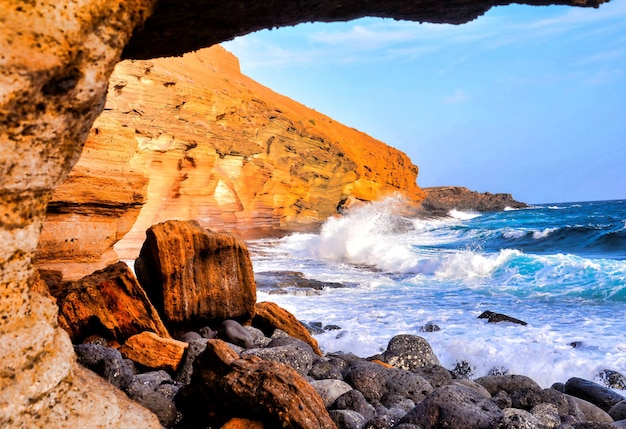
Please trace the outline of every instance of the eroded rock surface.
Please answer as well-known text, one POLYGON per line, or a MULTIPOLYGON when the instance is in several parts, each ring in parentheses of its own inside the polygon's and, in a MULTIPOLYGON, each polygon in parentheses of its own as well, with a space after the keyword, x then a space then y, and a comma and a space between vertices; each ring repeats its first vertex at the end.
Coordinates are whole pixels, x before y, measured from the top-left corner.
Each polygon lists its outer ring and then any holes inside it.
POLYGON ((446 186, 448 187, 439 187, 423 188, 426 193, 426 198, 420 203, 420 208, 426 215, 445 216, 453 209, 463 211, 486 212, 500 211, 510 208, 514 209, 527 207, 526 203, 516 201, 511 194, 501 193, 494 194, 489 192, 481 193, 462 187, 446 186))
POLYGON ((147 237, 135 266, 138 279, 169 328, 201 326, 229 319, 248 321, 255 315, 256 286, 247 248, 242 240, 228 233, 217 233, 204 229, 196 221, 169 221, 152 226, 147 232, 147 237))

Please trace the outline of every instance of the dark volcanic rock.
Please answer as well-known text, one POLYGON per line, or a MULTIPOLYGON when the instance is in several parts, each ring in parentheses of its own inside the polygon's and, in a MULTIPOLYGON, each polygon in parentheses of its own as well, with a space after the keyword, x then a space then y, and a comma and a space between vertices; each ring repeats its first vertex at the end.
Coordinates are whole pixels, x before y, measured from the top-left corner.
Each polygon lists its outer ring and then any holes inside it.
POLYGON ((495 194, 487 192, 483 193, 475 192, 463 187, 432 187, 423 189, 427 194, 426 199, 422 201, 420 208, 428 215, 439 216, 445 216, 453 209, 465 211, 486 212, 501 211, 507 208, 524 208, 529 206, 527 204, 514 200, 510 194, 499 193, 495 194))
POLYGON ((392 338, 388 344, 387 348, 383 354, 384 361, 389 364, 395 367, 411 371, 429 365, 439 365, 439 361, 433 352, 431 347, 425 339, 417 335, 398 335, 392 338))
POLYGON ((357 390, 352 389, 338 397, 330 407, 334 409, 353 410, 365 417, 366 421, 373 419, 376 415, 376 409, 370 404, 369 404, 361 392, 357 390))
POLYGON ((508 393, 529 389, 534 390, 541 390, 541 387, 534 381, 528 377, 519 375, 493 375, 491 376, 487 376, 474 380, 479 384, 483 386, 491 395, 495 395, 498 391, 502 390, 508 393))
POLYGON ((82 365, 92 370, 118 388, 124 390, 132 380, 134 376, 132 368, 124 359, 118 350, 94 344, 82 344, 75 346, 78 362, 82 365))
POLYGON ((302 272, 292 271, 272 271, 266 272, 255 273, 255 278, 258 290, 264 291, 270 293, 282 293, 301 294, 307 291, 320 291, 329 288, 342 288, 347 286, 343 284, 335 282, 326 282, 313 279, 307 279, 302 272))
POLYGON ((432 392, 399 422, 404 423, 410 423, 422 426, 425 429, 435 428, 470 429, 488 428, 503 417, 503 413, 494 402, 484 397, 474 390, 465 386, 449 385, 436 389, 432 392))
POLYGON ((488 319, 488 323, 492 323, 509 322, 526 326, 527 322, 517 319, 507 315, 490 311, 485 311, 478 316, 479 319, 488 319))
POLYGON ((591 381, 575 377, 568 379, 565 385, 565 393, 585 400, 597 406, 605 411, 609 411, 616 404, 626 399, 626 398, 607 387, 600 385, 591 381))

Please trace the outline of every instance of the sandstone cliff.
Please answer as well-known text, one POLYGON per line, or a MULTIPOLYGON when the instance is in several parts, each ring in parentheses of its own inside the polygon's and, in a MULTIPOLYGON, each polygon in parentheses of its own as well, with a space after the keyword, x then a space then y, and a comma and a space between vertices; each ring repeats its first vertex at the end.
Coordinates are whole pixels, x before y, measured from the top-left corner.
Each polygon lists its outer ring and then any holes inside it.
POLYGON ((124 61, 117 66, 111 79, 105 111, 94 124, 81 158, 66 181, 56 191, 50 204, 39 247, 39 262, 41 267, 62 269, 66 275, 74 277, 86 274, 117 258, 111 247, 130 230, 116 248, 122 258, 136 258, 148 226, 169 219, 197 219, 202 226, 248 234, 266 234, 311 228, 337 212, 337 205, 348 196, 369 201, 390 193, 401 192, 411 200, 420 201, 424 195, 416 184, 418 170, 404 154, 354 129, 344 126, 317 112, 276 93, 241 74, 237 59, 218 45, 182 57, 144 61, 124 61))

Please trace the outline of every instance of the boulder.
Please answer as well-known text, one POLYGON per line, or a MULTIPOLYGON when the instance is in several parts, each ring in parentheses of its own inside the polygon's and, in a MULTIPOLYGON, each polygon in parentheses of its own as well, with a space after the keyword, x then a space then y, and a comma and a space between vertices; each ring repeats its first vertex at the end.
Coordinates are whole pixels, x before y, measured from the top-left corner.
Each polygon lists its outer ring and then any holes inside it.
POLYGON ((304 376, 307 375, 312 366, 314 361, 317 356, 309 345, 300 340, 293 338, 279 338, 271 341, 266 347, 262 348, 249 349, 242 352, 240 356, 257 356, 269 360, 287 365, 297 371, 304 376))
POLYGON ((336 424, 338 429, 362 429, 366 422, 366 418, 359 413, 355 411, 351 410, 331 410, 329 413, 330 416, 336 424))
POLYGON ((328 408, 341 396, 348 392, 352 391, 353 389, 350 385, 343 381, 331 379, 325 380, 315 380, 310 382, 311 386, 318 392, 323 401, 325 407, 328 408))
POLYGON ((451 385, 438 388, 432 392, 399 422, 419 425, 426 429, 442 428, 457 429, 488 429, 494 421, 498 421, 503 417, 503 413, 497 405, 474 390, 461 385, 451 385))
POLYGON ((123 356, 135 362, 148 368, 169 370, 173 372, 177 370, 181 364, 184 356, 189 344, 184 342, 168 338, 162 338, 152 332, 144 332, 130 337, 120 349, 123 356))
POLYGON ((614 421, 622 420, 626 419, 626 400, 624 400, 614 405, 608 412, 608 414, 612 417, 614 421))
POLYGON ((491 395, 495 395, 498 391, 502 390, 508 393, 529 389, 534 390, 541 390, 541 387, 533 380, 527 376, 517 375, 492 375, 479 378, 474 381, 483 386, 491 395))
POLYGON ((351 389, 338 397, 331 406, 332 409, 337 409, 352 410, 357 412, 363 416, 368 421, 372 419, 376 416, 376 410, 372 405, 368 403, 363 394, 359 391, 355 389, 351 389))
POLYGON ((132 382, 134 375, 133 370, 117 349, 102 346, 94 344, 80 344, 75 347, 78 363, 95 372, 99 375, 118 388, 123 390, 132 382))
POLYGON ((208 323, 230 319, 246 321, 254 317, 256 293, 254 278, 247 248, 242 240, 228 233, 217 233, 204 229, 195 221, 168 221, 150 227, 146 232, 147 238, 135 263, 135 269, 139 280, 167 325, 174 327, 200 327, 208 323))
POLYGON ((271 336, 276 329, 280 329, 290 336, 301 340, 308 344, 318 356, 322 354, 317 342, 309 333, 305 327, 299 322, 293 314, 283 309, 273 302, 262 302, 256 304, 256 312, 252 325, 262 330, 266 336, 271 336))
POLYGON ((587 401, 597 406, 605 411, 609 411, 616 404, 626 399, 621 395, 609 388, 585 379, 574 377, 568 380, 565 384, 565 393, 587 401))
POLYGON ((183 388, 177 397, 177 405, 182 412, 186 423, 193 425, 216 425, 235 417, 263 422, 266 427, 273 427, 311 429, 335 428, 335 424, 329 416, 319 395, 311 385, 295 371, 287 366, 253 356, 241 358, 222 340, 209 340, 205 351, 196 361, 196 365, 190 386, 183 388))
POLYGON ((146 331, 151 331, 164 338, 170 337, 157 312, 127 265, 123 262, 118 262, 83 278, 77 281, 66 283, 57 289, 50 290, 56 298, 59 309, 59 324, 67 331, 74 342, 78 343, 91 335, 98 335, 110 340, 115 340, 121 343, 131 336, 146 331))
POLYGON ((433 352, 431 347, 424 338, 414 335, 403 334, 393 337, 389 342, 387 348, 383 354, 384 361, 395 367, 411 371, 429 365, 439 365, 440 362, 433 352))

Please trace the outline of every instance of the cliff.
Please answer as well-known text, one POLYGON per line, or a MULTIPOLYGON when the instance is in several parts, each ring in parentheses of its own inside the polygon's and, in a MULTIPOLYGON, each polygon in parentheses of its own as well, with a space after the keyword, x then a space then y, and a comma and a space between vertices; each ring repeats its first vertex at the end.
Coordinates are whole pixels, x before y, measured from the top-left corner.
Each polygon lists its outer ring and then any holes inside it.
POLYGON ((115 248, 121 258, 135 258, 145 238, 145 230, 153 224, 169 219, 197 219, 202 226, 217 230, 235 231, 244 236, 310 229, 337 212, 337 206, 348 196, 369 202, 390 193, 401 192, 410 200, 419 201, 424 195, 416 184, 418 170, 404 154, 356 130, 276 93, 240 73, 238 60, 219 45, 180 57, 143 61, 125 61, 118 64, 111 78, 105 109, 92 128, 81 157, 67 179, 54 193, 40 240, 38 255, 40 267, 60 269, 72 277, 86 274, 117 258, 111 247, 125 235, 115 248))

